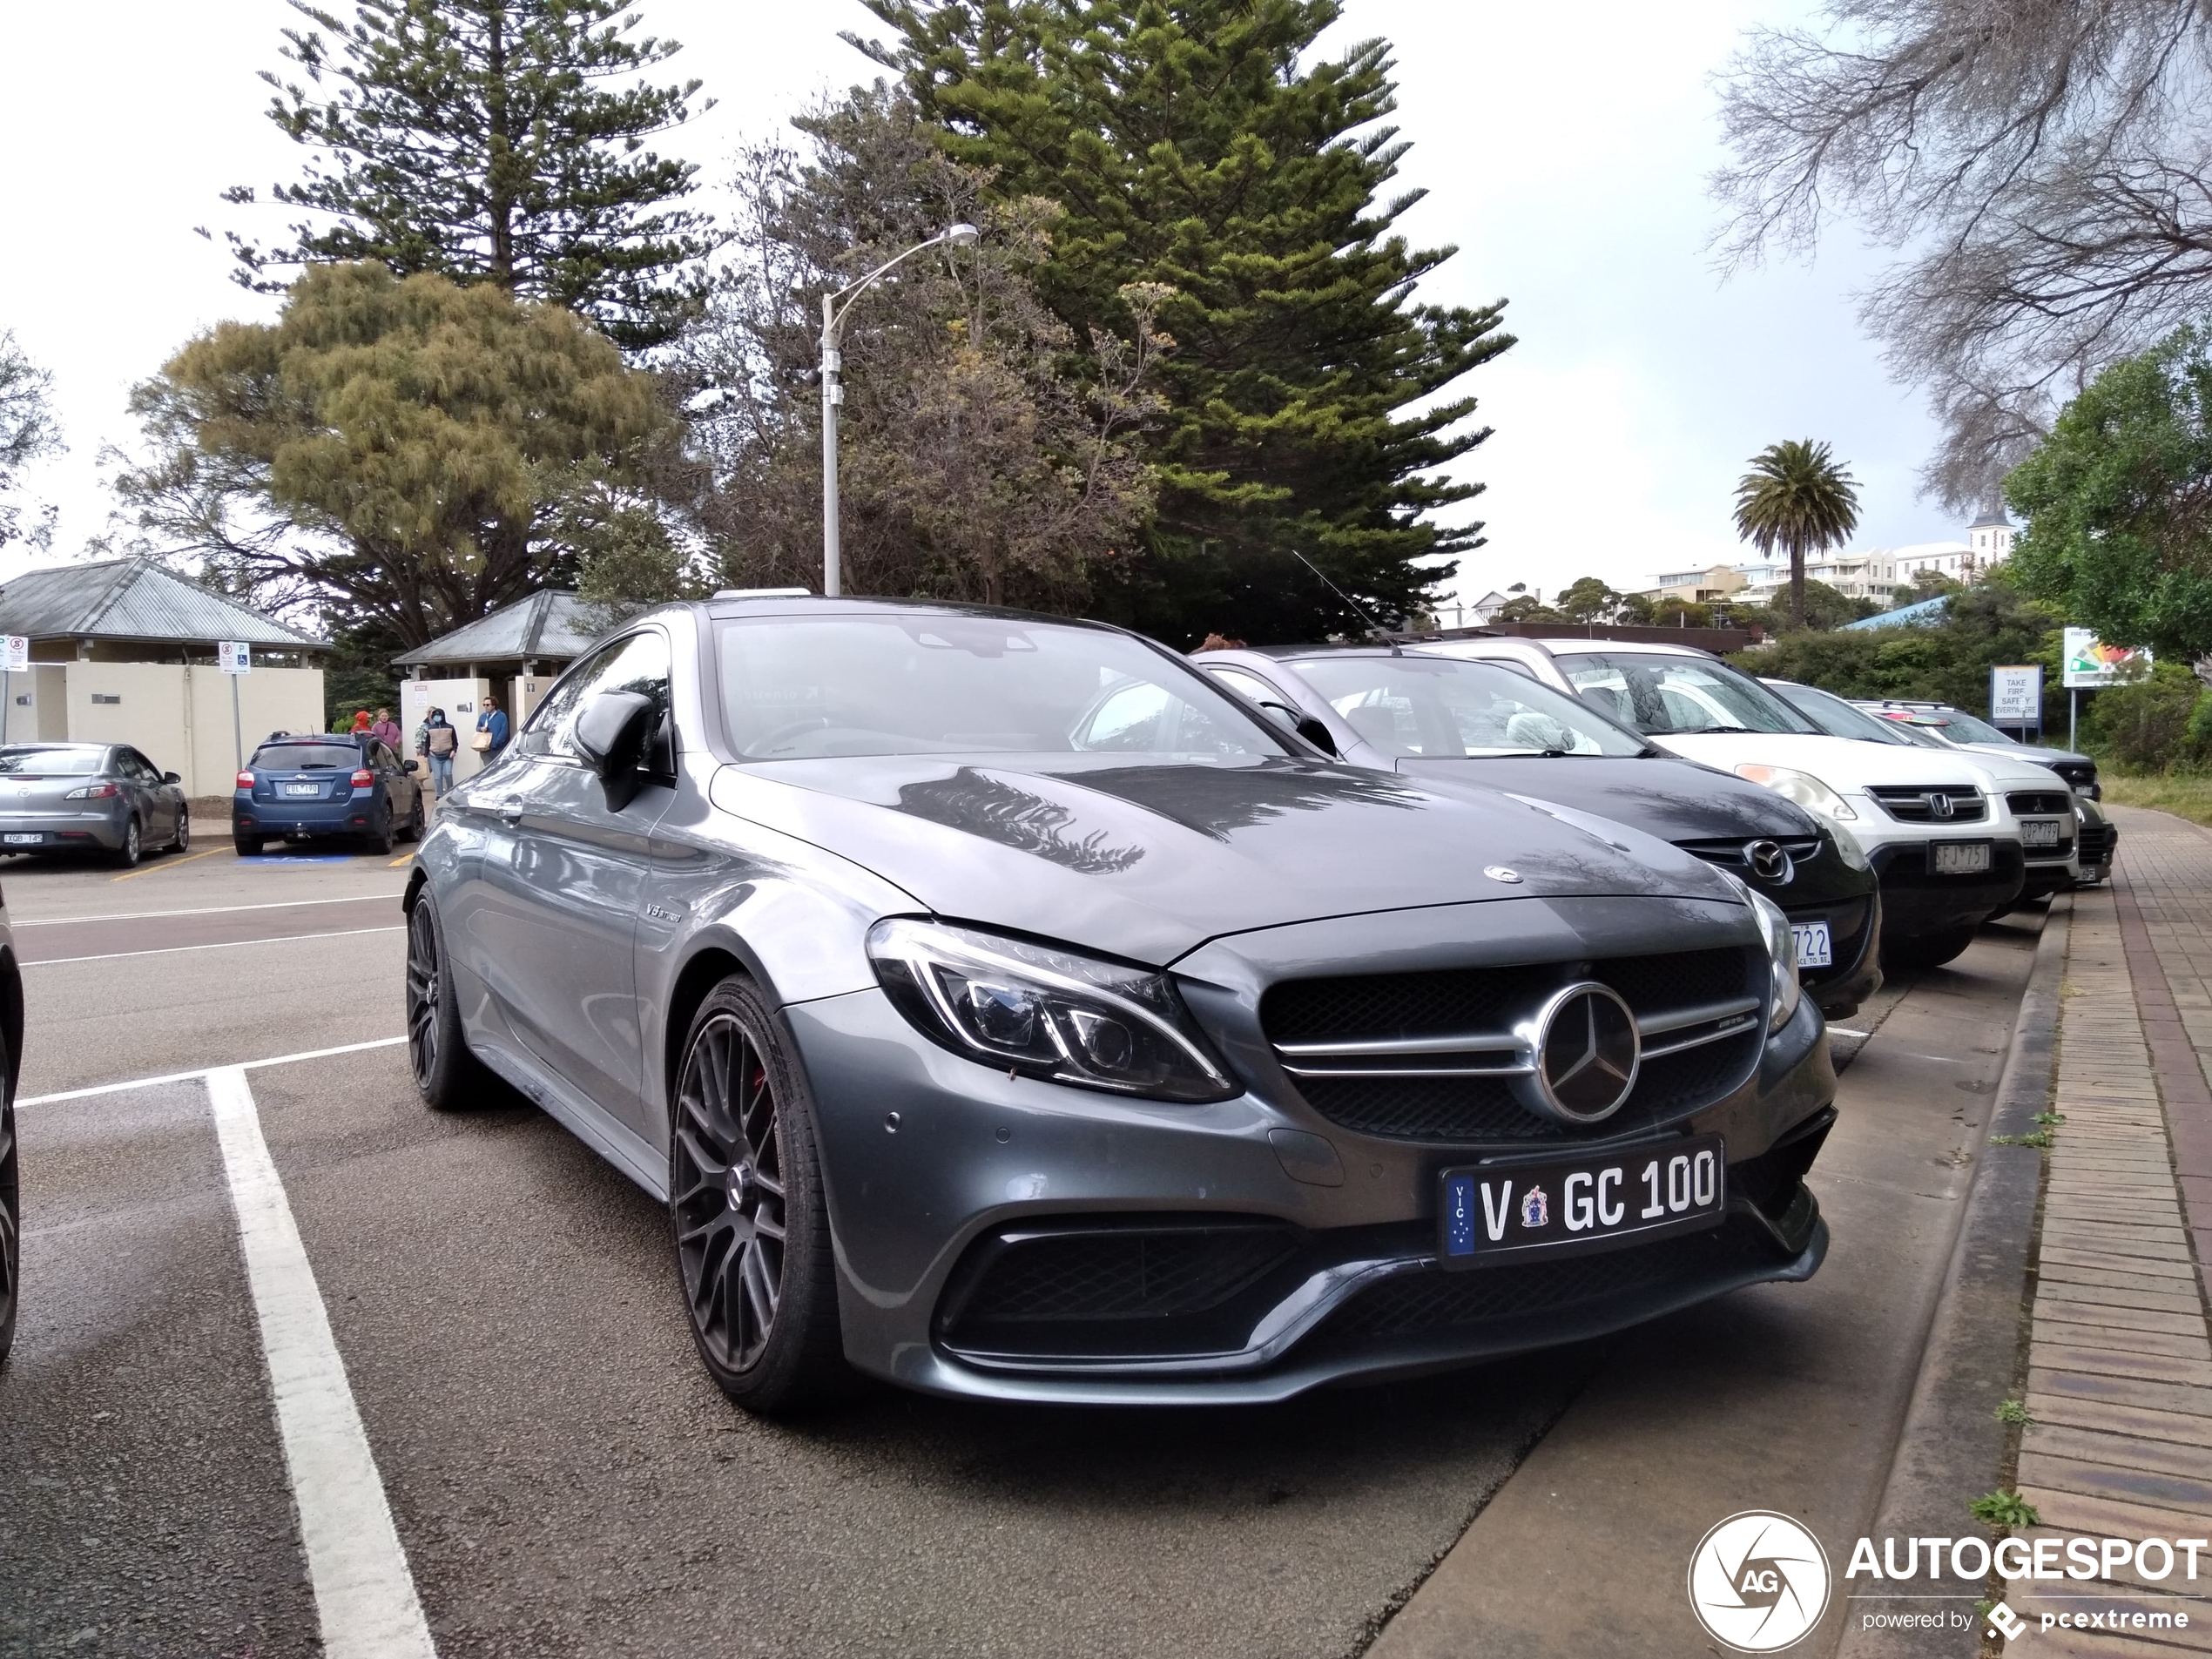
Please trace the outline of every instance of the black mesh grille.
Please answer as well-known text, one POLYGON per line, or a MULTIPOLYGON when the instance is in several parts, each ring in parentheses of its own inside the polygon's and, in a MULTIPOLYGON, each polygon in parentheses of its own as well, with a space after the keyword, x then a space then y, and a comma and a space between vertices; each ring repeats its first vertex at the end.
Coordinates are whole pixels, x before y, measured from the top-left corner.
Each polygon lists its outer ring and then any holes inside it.
POLYGON ((1980 820, 1986 816, 1987 804, 1978 790, 1969 785, 1872 786, 1869 792, 1892 818, 1906 822, 1966 822, 1980 820), (1927 798, 1932 795, 1946 795, 1952 804, 1950 816, 1939 819, 1927 798))
MULTIPOLYGON (((1684 840, 1676 843, 1683 850, 1707 861, 1729 867, 1742 868, 1747 864, 1743 848, 1757 841, 1731 838, 1727 839, 1684 840)), ((1777 843, 1794 862, 1802 864, 1817 856, 1823 845, 1817 837, 1779 840, 1777 843)))
POLYGON ((1382 1137, 1433 1141, 1542 1141, 1563 1137, 1566 1129, 1528 1112, 1501 1082, 1480 1078, 1305 1078, 1296 1079, 1298 1090, 1318 1112, 1346 1129, 1382 1137))
POLYGON ((1752 988, 1745 951, 1725 947, 1718 949, 1615 960, 1595 964, 1591 976, 1610 985, 1642 1016, 1742 996, 1752 988))
POLYGON ((1541 996, 1559 981, 1554 968, 1467 968, 1439 972, 1285 981, 1267 992, 1262 1017, 1271 1040, 1278 1042, 1344 1041, 1448 1035, 1500 1028, 1511 1022, 1507 1011, 1541 996))
POLYGON ((2008 794, 2006 802, 2015 815, 2071 815, 2071 799, 2065 793, 2020 792, 2008 794))
POLYGON ((2111 833, 2109 825, 2092 821, 2080 826, 2078 838, 2080 860, 2085 863, 2100 864, 2105 861, 2109 851, 2111 833))
POLYGON ((1217 1307, 1294 1251, 1296 1236, 1285 1228, 1252 1227, 1181 1231, 1077 1233, 1020 1239, 1000 1249, 959 1313, 961 1325, 1132 1319, 1185 1315, 1217 1307))

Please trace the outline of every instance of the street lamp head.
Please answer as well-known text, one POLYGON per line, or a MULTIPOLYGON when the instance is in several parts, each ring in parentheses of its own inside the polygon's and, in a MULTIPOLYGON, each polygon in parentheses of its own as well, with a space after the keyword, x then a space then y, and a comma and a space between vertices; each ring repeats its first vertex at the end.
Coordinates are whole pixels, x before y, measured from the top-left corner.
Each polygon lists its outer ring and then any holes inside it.
POLYGON ((957 246, 967 247, 975 246, 980 239, 980 231, 972 224, 961 222, 951 225, 944 233, 944 239, 957 246))

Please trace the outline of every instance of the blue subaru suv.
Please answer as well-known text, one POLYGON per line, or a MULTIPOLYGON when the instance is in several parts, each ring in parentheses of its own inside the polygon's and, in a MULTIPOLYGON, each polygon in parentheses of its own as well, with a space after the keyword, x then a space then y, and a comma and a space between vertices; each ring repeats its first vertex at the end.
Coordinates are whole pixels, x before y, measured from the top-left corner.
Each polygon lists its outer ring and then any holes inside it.
POLYGON ((268 839, 346 837, 363 840, 388 853, 398 840, 418 840, 424 828, 416 760, 401 761, 385 743, 366 733, 296 734, 275 732, 260 746, 237 776, 233 810, 233 839, 239 856, 257 856, 268 839))

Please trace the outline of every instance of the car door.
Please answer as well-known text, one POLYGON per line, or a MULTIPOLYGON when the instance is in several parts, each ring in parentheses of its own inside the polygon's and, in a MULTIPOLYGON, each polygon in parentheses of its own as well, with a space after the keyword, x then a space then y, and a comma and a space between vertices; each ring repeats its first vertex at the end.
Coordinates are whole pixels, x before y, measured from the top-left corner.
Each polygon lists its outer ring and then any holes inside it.
POLYGON ((174 837, 178 808, 158 769, 137 750, 123 746, 116 751, 117 772, 130 790, 141 822, 143 843, 151 848, 165 846, 174 837))
POLYGON ((651 780, 619 807, 610 807, 606 789, 575 746, 575 722, 592 697, 605 691, 634 691, 651 696, 664 716, 669 705, 670 646, 664 631, 649 625, 611 643, 577 665, 540 706, 499 772, 482 787, 489 817, 470 936, 483 978, 500 999, 515 1036, 539 1059, 627 1130, 640 1124, 641 1050, 632 956, 633 937, 648 869, 650 833, 671 797, 664 779, 651 780))
POLYGON ((396 826, 409 820, 413 809, 407 797, 407 777, 395 752, 387 745, 380 741, 370 745, 371 768, 375 772, 385 800, 388 816, 387 821, 396 826))

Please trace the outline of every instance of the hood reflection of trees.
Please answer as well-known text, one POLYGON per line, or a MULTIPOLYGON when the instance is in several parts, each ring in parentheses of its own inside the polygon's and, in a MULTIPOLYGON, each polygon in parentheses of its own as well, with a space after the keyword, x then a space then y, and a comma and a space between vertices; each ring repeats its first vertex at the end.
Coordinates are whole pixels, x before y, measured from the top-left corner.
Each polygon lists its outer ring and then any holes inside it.
POLYGON ((1244 765, 1171 764, 1105 767, 1045 774, 1096 792, 1111 795, 1219 840, 1230 833, 1293 812, 1318 812, 1354 804, 1410 810, 1422 806, 1426 797, 1418 787, 1389 774, 1317 767, 1291 761, 1264 760, 1244 765))
POLYGON ((961 767, 951 776, 900 786, 897 810, 1022 852, 1085 874, 1112 874, 1127 870, 1146 856, 1141 846, 1106 846, 1107 831, 1102 828, 1072 840, 1062 833, 1077 816, 1073 808, 971 767, 961 767))

